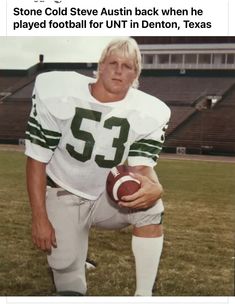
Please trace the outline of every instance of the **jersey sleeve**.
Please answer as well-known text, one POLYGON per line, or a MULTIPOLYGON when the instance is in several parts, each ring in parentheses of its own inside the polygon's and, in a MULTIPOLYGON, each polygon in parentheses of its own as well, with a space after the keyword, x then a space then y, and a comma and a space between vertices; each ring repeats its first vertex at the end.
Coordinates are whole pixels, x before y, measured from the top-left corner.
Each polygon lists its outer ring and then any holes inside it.
POLYGON ((128 164, 131 166, 146 166, 153 167, 156 165, 165 140, 165 133, 167 129, 170 117, 170 111, 168 107, 165 117, 159 126, 155 129, 149 134, 142 138, 134 142, 130 147, 128 158, 128 164))
POLYGON ((61 137, 61 133, 58 126, 56 119, 48 110, 44 103, 40 99, 38 94, 36 84, 35 86, 32 98, 32 107, 30 115, 28 121, 26 131, 26 145, 25 154, 30 157, 39 161, 47 163, 51 158, 55 149, 57 147, 61 137))

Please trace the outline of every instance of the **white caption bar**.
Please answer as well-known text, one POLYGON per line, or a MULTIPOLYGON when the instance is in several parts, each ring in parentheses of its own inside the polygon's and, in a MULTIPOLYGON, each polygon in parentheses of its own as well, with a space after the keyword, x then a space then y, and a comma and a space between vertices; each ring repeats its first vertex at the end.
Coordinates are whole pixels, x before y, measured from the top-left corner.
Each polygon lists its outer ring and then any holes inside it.
POLYGON ((74 297, 70 298, 66 297, 41 297, 37 298, 33 297, 7 297, 7 303, 11 303, 18 304, 23 303, 27 304, 36 303, 61 303, 65 304, 70 303, 76 303, 87 304, 100 303, 117 304, 128 303, 146 304, 150 303, 159 304, 171 304, 175 303, 180 304, 211 304, 228 304, 229 298, 227 297, 96 297, 74 297))
POLYGON ((1 7, 0 34, 10 36, 116 36, 214 36, 220 36, 235 35, 235 22, 232 13, 234 10, 234 1, 230 0, 222 0, 218 1, 206 0, 150 0, 146 1, 140 0, 118 0, 114 1, 106 0, 88 0, 84 1, 70 0, 1 0, 1 7))

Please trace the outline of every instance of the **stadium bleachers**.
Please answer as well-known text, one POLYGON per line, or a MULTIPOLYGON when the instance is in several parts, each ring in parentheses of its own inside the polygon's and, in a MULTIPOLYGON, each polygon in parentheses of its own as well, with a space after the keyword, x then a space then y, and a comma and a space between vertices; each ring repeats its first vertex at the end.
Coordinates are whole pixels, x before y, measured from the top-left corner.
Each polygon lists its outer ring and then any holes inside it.
POLYGON ((17 142, 19 138, 20 139, 25 137, 24 131, 25 133, 26 124, 31 106, 31 102, 23 101, 7 101, 0 104, 0 142, 4 143, 13 142, 17 142))
POLYGON ((223 103, 220 105, 231 107, 231 106, 235 107, 235 83, 228 92, 226 92, 225 96, 223 98, 223 103))
MULTIPOLYGON (((215 76, 211 77, 189 76, 154 76, 146 75, 140 77, 140 89, 161 99, 168 104, 171 109, 172 114, 168 129, 166 134, 165 151, 175 152, 178 147, 186 147, 187 153, 213 153, 230 154, 235 155, 235 77, 219 77, 215 76), (217 95, 222 97, 220 101, 210 109, 199 111, 197 105, 201 100, 210 95, 217 95)), ((0 143, 11 141, 17 142, 19 138, 24 138, 24 134, 27 120, 31 106, 31 98, 34 82, 36 75, 28 77, 8 77, 1 83, 2 91, 7 87, 11 93, 10 95, 0 102, 0 143)), ((81 74, 92 76, 92 70, 78 70, 81 74)))
POLYGON ((149 76, 141 78, 141 89, 154 95, 166 102, 171 109, 171 118, 166 135, 165 149, 169 151, 176 151, 178 147, 186 147, 188 153, 208 153, 235 154, 235 79, 232 77, 202 77, 198 76, 194 77, 173 76, 165 77, 159 77, 149 76), (221 100, 216 105, 210 109, 202 108, 200 112, 197 107, 202 100, 206 100, 207 96, 214 96, 212 95, 221 96, 221 100))
POLYGON ((19 77, 15 76, 17 77, 11 76, 13 77, 8 77, 0 76, 0 89, 1 93, 3 91, 8 91, 6 90, 11 89, 12 85, 16 85, 14 84, 16 83, 22 78, 20 77, 19 77))
MULTIPOLYGON (((219 153, 234 154, 235 152, 235 102, 234 98, 235 94, 235 87, 229 94, 216 105, 213 108, 202 111, 196 111, 191 115, 189 120, 186 120, 175 129, 167 138, 166 145, 172 147, 187 147, 188 151, 193 150, 195 153, 196 149, 200 153, 212 153, 214 154, 219 153)), ((183 107, 178 106, 178 112, 183 107)))
POLYGON ((171 117, 170 121, 169 126, 166 133, 168 137, 169 133, 170 134, 180 125, 186 120, 190 118, 191 116, 196 110, 195 108, 188 106, 170 106, 171 112, 171 117))
POLYGON ((28 100, 32 100, 31 99, 34 83, 34 81, 31 81, 25 85, 20 89, 15 91, 12 95, 9 96, 7 100, 10 101, 28 100))
POLYGON ((170 136, 168 137, 167 141, 167 145, 173 147, 173 146, 177 147, 180 146, 187 147, 188 151, 197 149, 201 153, 212 153, 221 152, 235 153, 235 140, 234 127, 235 129, 234 113, 227 107, 216 108, 203 112, 199 112, 192 116, 190 120, 185 124, 183 125, 170 136), (219 117, 223 117, 220 120, 219 117))
POLYGON ((211 95, 223 95, 234 83, 234 78, 216 77, 184 77, 180 76, 176 77, 156 77, 151 76, 147 77, 142 77, 140 80, 140 89, 149 93, 159 98, 164 101, 169 105, 192 105, 196 100, 202 96, 211 95))
POLYGON ((17 90, 21 90, 23 87, 29 83, 33 82, 35 79, 37 74, 33 74, 35 75, 30 76, 8 77, 1 77, 0 75, 0 90, 1 92, 4 91, 12 93, 16 92, 17 90))

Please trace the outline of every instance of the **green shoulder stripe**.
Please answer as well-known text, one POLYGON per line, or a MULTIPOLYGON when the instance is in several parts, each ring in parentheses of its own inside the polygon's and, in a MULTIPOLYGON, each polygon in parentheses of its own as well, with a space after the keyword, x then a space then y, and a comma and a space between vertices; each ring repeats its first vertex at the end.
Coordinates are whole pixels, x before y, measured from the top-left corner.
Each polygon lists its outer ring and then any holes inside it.
POLYGON ((162 149, 162 145, 156 146, 154 146, 146 144, 135 142, 137 143, 133 143, 130 147, 130 151, 138 151, 147 152, 153 154, 158 154, 160 153, 162 149))
POLYGON ((163 145, 163 143, 159 141, 151 140, 153 139, 142 139, 138 141, 135 143, 139 143, 151 145, 158 147, 163 145))
POLYGON ((40 146, 44 148, 49 149, 53 151, 54 151, 57 146, 58 145, 54 146, 50 146, 44 141, 42 139, 30 134, 30 133, 26 131, 26 134, 25 139, 29 140, 32 143, 40 146))
POLYGON ((158 159, 158 154, 161 152, 163 144, 161 142, 149 139, 141 139, 141 140, 134 142, 130 147, 129 156, 139 156, 151 158, 156 161, 157 157, 158 159))
POLYGON ((35 137, 32 137, 27 131, 26 134, 25 139, 30 140, 31 143, 39 145, 44 148, 47 148, 48 150, 48 145, 47 147, 46 143, 35 137))
POLYGON ((34 118, 32 117, 30 117, 28 123, 29 124, 36 126, 46 135, 54 137, 61 137, 61 133, 54 131, 53 131, 46 129, 42 128, 41 124, 34 118))
POLYGON ((141 157, 145 157, 153 159, 155 161, 158 159, 158 155, 149 154, 145 152, 137 151, 130 151, 128 155, 128 156, 141 157))
POLYGON ((54 151, 58 144, 61 136, 61 133, 49 130, 42 128, 42 127, 38 121, 34 118, 30 117, 27 125, 26 134, 26 139, 30 140, 31 142, 40 146, 51 150, 54 151))

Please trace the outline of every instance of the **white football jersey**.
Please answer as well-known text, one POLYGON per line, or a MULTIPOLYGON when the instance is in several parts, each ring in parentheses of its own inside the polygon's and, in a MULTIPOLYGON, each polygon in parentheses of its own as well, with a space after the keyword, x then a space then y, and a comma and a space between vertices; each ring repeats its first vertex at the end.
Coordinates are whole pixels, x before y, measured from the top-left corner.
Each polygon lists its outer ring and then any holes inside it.
POLYGON ((98 198, 105 188, 106 178, 111 168, 126 161, 132 166, 144 165, 153 167, 156 163, 164 141, 165 132, 170 116, 170 110, 161 100, 135 89, 130 89, 122 101, 103 103, 91 96, 89 89, 89 84, 95 82, 95 79, 81 75, 75 72, 48 72, 38 76, 36 80, 32 99, 33 103, 26 132, 26 155, 41 162, 47 163, 46 170, 49 177, 57 184, 72 193, 92 200, 98 198))

